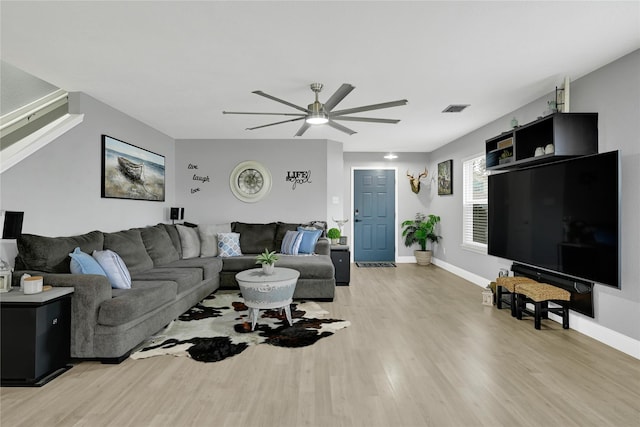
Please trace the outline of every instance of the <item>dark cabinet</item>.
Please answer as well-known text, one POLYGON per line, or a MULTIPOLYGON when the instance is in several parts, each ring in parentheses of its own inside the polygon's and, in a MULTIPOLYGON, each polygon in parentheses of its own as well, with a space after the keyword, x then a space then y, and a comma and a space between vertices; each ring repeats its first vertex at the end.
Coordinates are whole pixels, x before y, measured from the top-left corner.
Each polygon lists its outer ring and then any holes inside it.
POLYGON ((341 286, 348 286, 350 281, 350 253, 349 246, 345 245, 331 245, 331 258, 334 265, 336 285, 341 286))
POLYGON ((596 154, 598 150, 598 113, 554 113, 490 139, 486 141, 486 169, 491 170, 509 169, 550 162, 583 155, 596 154))
POLYGON ((2 386, 41 386, 67 369, 70 358, 71 288, 55 288, 51 290, 32 295, 24 295, 18 289, 2 295, 0 314, 1 340, 1 378, 2 386))

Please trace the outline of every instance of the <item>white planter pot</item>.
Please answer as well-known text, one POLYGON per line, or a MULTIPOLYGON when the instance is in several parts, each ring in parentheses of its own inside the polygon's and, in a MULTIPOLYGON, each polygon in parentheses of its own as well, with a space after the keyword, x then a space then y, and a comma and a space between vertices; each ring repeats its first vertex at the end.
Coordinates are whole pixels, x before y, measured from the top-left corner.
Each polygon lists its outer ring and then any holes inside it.
POLYGON ((262 270, 264 274, 269 275, 273 274, 274 272, 275 264, 262 264, 262 270))

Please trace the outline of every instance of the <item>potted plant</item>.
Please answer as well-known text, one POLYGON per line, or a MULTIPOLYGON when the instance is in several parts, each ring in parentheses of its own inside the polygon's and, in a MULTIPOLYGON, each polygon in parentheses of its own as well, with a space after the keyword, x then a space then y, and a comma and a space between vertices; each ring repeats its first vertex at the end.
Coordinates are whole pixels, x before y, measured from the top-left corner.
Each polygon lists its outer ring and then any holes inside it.
POLYGON ((402 223, 403 231, 402 235, 405 239, 405 246, 410 247, 417 242, 420 246, 420 250, 415 250, 414 254, 419 265, 428 265, 431 263, 432 251, 427 249, 427 240, 432 244, 437 243, 441 237, 435 233, 435 228, 438 222, 440 222, 440 217, 436 215, 426 215, 421 213, 417 213, 415 219, 411 220, 407 220, 402 223))
POLYGON ((273 274, 275 266, 275 262, 279 259, 274 250, 270 252, 265 248, 264 252, 256 257, 256 264, 262 264, 262 269, 264 273, 268 275, 273 274))
POLYGON ((337 228, 330 228, 327 233, 327 237, 330 239, 332 244, 338 244, 339 239, 341 236, 340 230, 337 228))

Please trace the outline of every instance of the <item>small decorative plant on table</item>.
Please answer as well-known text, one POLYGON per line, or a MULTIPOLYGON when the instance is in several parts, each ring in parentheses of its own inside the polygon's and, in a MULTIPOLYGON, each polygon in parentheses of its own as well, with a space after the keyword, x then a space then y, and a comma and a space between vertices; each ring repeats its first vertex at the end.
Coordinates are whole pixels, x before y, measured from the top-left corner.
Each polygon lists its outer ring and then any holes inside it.
POLYGON ((327 233, 327 237, 330 239, 332 244, 337 244, 339 239, 341 236, 340 230, 337 228, 330 228, 327 233))
POLYGON ((275 251, 269 252, 267 248, 265 248, 265 251, 256 257, 256 264, 262 264, 262 269, 264 273, 268 275, 273 274, 275 266, 275 262, 279 259, 275 251))
POLYGON ((405 239, 405 246, 410 247, 417 242, 420 246, 420 250, 415 250, 414 254, 419 265, 428 265, 431 263, 432 251, 426 248, 428 240, 432 244, 437 243, 442 236, 436 235, 435 228, 441 217, 434 215, 426 215, 421 213, 417 213, 415 219, 405 221, 401 224, 404 229, 402 235, 405 239))

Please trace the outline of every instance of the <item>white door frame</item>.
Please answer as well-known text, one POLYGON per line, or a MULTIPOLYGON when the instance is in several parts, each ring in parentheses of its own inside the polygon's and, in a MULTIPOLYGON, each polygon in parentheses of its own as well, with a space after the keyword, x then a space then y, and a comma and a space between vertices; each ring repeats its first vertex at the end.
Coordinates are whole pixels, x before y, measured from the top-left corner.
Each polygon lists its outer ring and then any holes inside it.
POLYGON ((398 234, 397 230, 399 229, 398 214, 398 171, 397 167, 378 167, 356 166, 352 166, 350 180, 351 178, 350 199, 350 209, 349 218, 351 218, 350 223, 350 234, 352 242, 351 243, 352 250, 350 252, 350 262, 354 263, 355 249, 354 218, 353 219, 354 209, 354 176, 356 170, 394 170, 394 215, 395 221, 394 228, 395 226, 394 253, 394 262, 398 262, 398 234))

